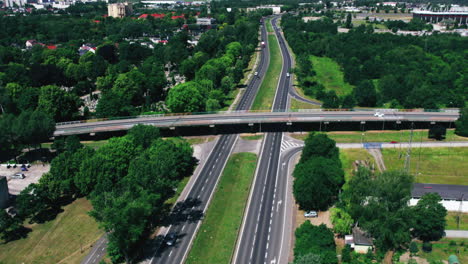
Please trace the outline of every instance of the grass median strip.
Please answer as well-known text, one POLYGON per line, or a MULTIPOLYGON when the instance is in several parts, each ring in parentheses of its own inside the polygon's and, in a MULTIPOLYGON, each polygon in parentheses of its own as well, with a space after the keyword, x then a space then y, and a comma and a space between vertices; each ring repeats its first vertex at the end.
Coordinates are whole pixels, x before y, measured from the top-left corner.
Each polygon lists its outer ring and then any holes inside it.
POLYGON ((201 226, 196 237, 186 262, 188 264, 225 263, 229 263, 234 250, 239 229, 242 221, 244 209, 248 199, 250 186, 252 181, 256 166, 257 156, 252 153, 238 153, 232 155, 227 164, 221 177, 218 187, 201 226))
POLYGON ((252 108, 254 110, 270 110, 272 106, 276 92, 278 84, 279 78, 281 74, 283 60, 280 51, 278 43, 275 35, 268 35, 268 43, 270 51, 270 61, 262 83, 256 96, 252 108))

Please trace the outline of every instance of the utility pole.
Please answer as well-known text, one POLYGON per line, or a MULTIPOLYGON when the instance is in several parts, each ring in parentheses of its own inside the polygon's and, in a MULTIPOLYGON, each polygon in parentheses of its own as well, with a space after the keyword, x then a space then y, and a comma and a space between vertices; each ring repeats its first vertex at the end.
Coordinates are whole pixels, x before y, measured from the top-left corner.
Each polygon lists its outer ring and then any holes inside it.
POLYGON ((409 142, 408 146, 407 151, 405 162, 405 166, 404 164, 405 170, 408 174, 410 170, 410 166, 411 150, 413 137, 414 127, 414 123, 411 123, 411 129, 409 142))

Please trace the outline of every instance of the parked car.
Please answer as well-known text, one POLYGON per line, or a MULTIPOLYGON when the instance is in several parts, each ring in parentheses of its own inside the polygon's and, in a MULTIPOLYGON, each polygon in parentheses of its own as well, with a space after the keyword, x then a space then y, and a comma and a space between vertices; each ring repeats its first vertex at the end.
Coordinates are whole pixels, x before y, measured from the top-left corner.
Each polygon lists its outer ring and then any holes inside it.
POLYGON ((25 174, 21 173, 16 173, 10 177, 13 179, 23 179, 25 178, 25 174))
POLYGON ((309 218, 314 217, 318 217, 318 215, 317 211, 307 211, 309 212, 305 212, 304 215, 305 217, 309 218))
POLYGON ((397 144, 399 142, 395 141, 392 141, 389 143, 393 144, 397 144))
POLYGON ((175 233, 170 233, 166 235, 166 245, 171 246, 175 244, 177 237, 175 233))

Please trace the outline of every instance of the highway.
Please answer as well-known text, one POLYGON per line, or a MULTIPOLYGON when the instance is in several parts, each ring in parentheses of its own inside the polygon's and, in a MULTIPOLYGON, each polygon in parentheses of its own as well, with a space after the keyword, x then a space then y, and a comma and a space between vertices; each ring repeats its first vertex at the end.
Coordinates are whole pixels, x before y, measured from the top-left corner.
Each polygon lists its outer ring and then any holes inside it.
MULTIPOLYGON (((173 224, 167 228, 167 233, 174 233, 177 237, 176 243, 171 246, 167 246, 164 242, 157 249, 154 255, 148 263, 180 264, 184 262, 189 252, 191 245, 200 225, 216 187, 225 165, 239 136, 233 134, 221 136, 217 142, 191 189, 188 194, 184 204, 174 211, 173 216, 173 224)), ((235 110, 247 110, 250 108, 265 74, 269 61, 269 54, 268 45, 261 50, 261 58, 256 70, 261 78, 254 76, 248 85, 235 110)), ((267 35, 265 27, 261 26, 261 35, 262 41, 267 41, 267 35)))
MULTIPOLYGON (((285 207, 281 197, 285 197, 287 193, 285 186, 287 186, 287 182, 285 177, 277 177, 280 164, 280 154, 281 144, 283 137, 282 133, 266 133, 261 150, 260 159, 251 191, 248 202, 248 206, 245 212, 240 234, 233 259, 233 263, 243 264, 260 263, 278 263, 284 240, 282 236, 284 223, 283 218, 285 207)), ((289 89, 291 85, 291 79, 285 75, 290 71, 291 65, 291 59, 277 26, 277 16, 272 21, 273 28, 279 41, 280 46, 283 59, 283 65, 272 109, 274 111, 281 111, 287 109, 289 89)))

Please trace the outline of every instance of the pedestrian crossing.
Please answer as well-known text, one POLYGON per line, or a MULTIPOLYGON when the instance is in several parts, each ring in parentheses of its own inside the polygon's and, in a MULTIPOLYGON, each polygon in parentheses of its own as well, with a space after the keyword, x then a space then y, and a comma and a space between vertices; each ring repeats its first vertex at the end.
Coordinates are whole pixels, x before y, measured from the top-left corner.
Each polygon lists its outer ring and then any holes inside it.
POLYGON ((299 147, 303 147, 305 145, 303 144, 294 142, 285 140, 283 140, 281 144, 281 152, 283 152, 290 149, 299 147))

